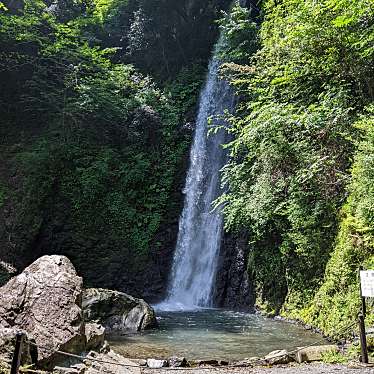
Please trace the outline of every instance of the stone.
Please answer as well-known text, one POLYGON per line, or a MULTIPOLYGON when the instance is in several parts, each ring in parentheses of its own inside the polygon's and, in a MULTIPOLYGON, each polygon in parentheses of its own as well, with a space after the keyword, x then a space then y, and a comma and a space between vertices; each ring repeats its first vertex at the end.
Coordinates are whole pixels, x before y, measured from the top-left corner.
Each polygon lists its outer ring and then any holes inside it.
POLYGON ((244 231, 233 234, 224 234, 221 246, 221 250, 218 258, 217 273, 213 298, 216 305, 227 308, 249 312, 254 312, 255 296, 255 292, 253 284, 246 270, 248 266, 248 259, 250 248, 248 245, 248 233, 244 231))
POLYGON ((307 347, 303 348, 296 352, 296 361, 299 363, 317 361, 321 361, 323 357, 323 354, 330 352, 338 352, 339 350, 337 346, 333 345, 323 345, 319 346, 315 346, 307 347))
POLYGON ((185 357, 180 357, 174 356, 169 359, 169 366, 174 367, 185 367, 187 365, 187 361, 185 357))
MULTIPOLYGON (((243 360, 234 362, 233 365, 235 367, 253 367, 255 363, 252 361, 247 360, 249 359, 245 359, 243 360)), ((256 363, 257 365, 257 362, 256 363)))
POLYGON ((276 350, 269 353, 269 354, 264 357, 265 361, 270 365, 287 364, 295 360, 290 356, 290 355, 287 350, 276 350))
POLYGON ((0 328, 20 328, 26 331, 30 339, 33 339, 38 346, 38 356, 39 364, 47 368, 51 368, 57 365, 58 360, 62 357, 54 352, 58 350, 74 353, 84 352, 86 342, 83 317, 81 306, 82 292, 82 278, 78 276, 70 260, 63 256, 54 255, 41 257, 29 266, 19 275, 9 280, 7 284, 0 288, 0 328))
POLYGON ((132 361, 133 361, 138 364, 138 365, 142 367, 146 367, 147 365, 147 360, 143 359, 132 359, 132 361))
POLYGON ((86 345, 86 350, 96 350, 101 348, 104 346, 105 328, 102 326, 96 323, 86 323, 85 326, 85 333, 87 342, 86 345))
POLYGON ((218 363, 219 366, 227 366, 229 365, 229 361, 225 360, 219 360, 218 363))
POLYGON ((148 367, 153 369, 157 369, 169 366, 167 360, 148 359, 147 360, 147 365, 148 367))
POLYGON ((110 350, 110 346, 109 344, 105 339, 104 343, 99 352, 102 353, 108 353, 110 350))
POLYGON ((131 331, 140 331, 157 326, 157 322, 154 310, 142 299, 138 299, 121 292, 97 288, 91 288, 84 291, 83 302, 83 307, 85 320, 95 322, 104 326, 107 332, 114 332, 119 333, 131 331))
POLYGON ((80 374, 84 373, 85 369, 86 369, 86 365, 85 365, 81 363, 79 364, 70 365, 72 366, 70 367, 77 370, 78 374, 80 374))
POLYGON ((202 366, 218 366, 218 360, 212 359, 211 360, 207 359, 208 360, 196 360, 194 361, 195 365, 202 366))
POLYGON ((55 366, 52 371, 53 374, 77 374, 79 373, 78 369, 71 367, 67 367, 55 366))

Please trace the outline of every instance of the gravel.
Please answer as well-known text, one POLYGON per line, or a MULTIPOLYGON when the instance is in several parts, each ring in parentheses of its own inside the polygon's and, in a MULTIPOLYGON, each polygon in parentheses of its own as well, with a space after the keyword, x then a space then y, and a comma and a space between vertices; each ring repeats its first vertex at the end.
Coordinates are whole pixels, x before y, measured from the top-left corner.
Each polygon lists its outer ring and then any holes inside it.
POLYGON ((184 369, 186 370, 168 368, 156 371, 151 369, 141 368, 142 374, 357 374, 374 374, 374 367, 364 367, 358 364, 352 365, 334 365, 317 363, 315 364, 305 364, 289 366, 275 366, 271 368, 227 368, 223 367, 213 368, 206 368, 184 369))

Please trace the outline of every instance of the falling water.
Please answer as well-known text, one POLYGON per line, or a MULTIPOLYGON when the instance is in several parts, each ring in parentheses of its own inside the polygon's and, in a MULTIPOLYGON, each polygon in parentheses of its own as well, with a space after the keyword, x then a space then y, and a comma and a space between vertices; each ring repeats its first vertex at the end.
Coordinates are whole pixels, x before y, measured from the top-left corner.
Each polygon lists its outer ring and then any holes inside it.
POLYGON ((227 133, 222 129, 208 136, 208 119, 213 118, 213 126, 216 117, 233 108, 234 104, 234 96, 228 84, 217 76, 220 63, 217 57, 221 42, 216 46, 216 52, 210 63, 205 85, 201 93, 194 139, 190 155, 190 164, 184 190, 185 197, 184 208, 179 223, 179 230, 171 276, 169 283, 168 296, 166 300, 158 306, 159 309, 168 310, 186 310, 212 306, 212 290, 215 277, 222 233, 222 217, 220 209, 212 209, 212 202, 220 195, 220 170, 225 163, 226 156, 222 144, 227 143, 227 133))

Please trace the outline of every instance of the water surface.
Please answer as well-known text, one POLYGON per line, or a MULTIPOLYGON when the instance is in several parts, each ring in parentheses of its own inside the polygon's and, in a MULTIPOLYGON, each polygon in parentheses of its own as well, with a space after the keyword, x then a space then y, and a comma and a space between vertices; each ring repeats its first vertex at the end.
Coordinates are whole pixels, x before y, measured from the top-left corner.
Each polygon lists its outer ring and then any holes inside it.
POLYGON ((174 355, 184 356, 188 359, 217 359, 238 360, 255 356, 263 356, 276 349, 293 349, 297 347, 315 343, 321 340, 321 336, 306 330, 299 326, 282 321, 267 319, 262 316, 228 311, 207 309, 202 311, 176 312, 159 312, 159 329, 152 330, 133 335, 109 338, 109 341, 114 350, 130 358, 167 358, 174 355))

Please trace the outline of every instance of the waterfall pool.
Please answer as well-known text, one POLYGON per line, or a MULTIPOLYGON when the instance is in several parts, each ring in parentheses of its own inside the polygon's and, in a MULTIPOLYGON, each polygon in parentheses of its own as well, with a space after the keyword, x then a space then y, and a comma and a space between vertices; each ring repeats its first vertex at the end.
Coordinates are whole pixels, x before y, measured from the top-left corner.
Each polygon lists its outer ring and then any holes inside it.
POLYGON ((124 356, 132 358, 168 358, 172 356, 183 356, 189 359, 215 359, 238 360, 255 356, 263 356, 276 349, 286 349, 291 350, 299 346, 303 346, 321 341, 321 336, 296 325, 278 320, 267 319, 259 315, 212 309, 205 310, 172 312, 158 312, 159 328, 132 335, 116 336, 108 337, 109 342, 113 349, 124 356))

